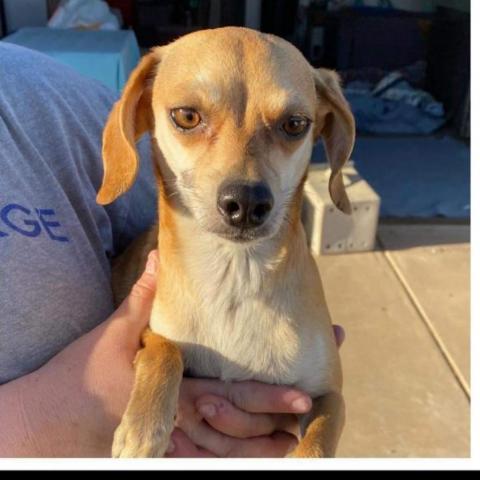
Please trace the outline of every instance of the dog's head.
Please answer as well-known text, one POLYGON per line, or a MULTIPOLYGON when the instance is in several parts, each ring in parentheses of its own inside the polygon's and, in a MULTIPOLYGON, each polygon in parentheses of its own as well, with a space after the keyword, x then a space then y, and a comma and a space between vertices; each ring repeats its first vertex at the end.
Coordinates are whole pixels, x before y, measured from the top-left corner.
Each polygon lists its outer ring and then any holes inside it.
POLYGON ((150 130, 161 154, 157 155, 162 178, 162 189, 177 199, 200 224, 203 229, 236 242, 252 241, 274 235, 287 217, 293 201, 306 175, 313 145, 319 138, 323 140, 331 168, 330 193, 334 203, 342 211, 349 212, 350 206, 346 195, 340 170, 351 154, 354 140, 354 120, 334 72, 323 69, 313 69, 295 47, 282 39, 243 28, 230 27, 196 32, 163 47, 156 48, 144 57, 129 79, 122 96, 110 114, 103 137, 104 180, 97 199, 102 205, 111 202, 131 187, 138 169, 138 159, 135 144, 140 135, 150 130))

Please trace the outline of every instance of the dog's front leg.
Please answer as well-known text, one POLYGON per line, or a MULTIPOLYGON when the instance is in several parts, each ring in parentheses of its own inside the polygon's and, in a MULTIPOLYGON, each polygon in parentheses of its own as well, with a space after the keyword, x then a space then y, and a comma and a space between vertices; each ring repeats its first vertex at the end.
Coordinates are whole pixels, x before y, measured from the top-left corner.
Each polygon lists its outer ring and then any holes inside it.
POLYGON ((179 349, 175 344, 161 336, 153 333, 148 328, 144 333, 142 338, 144 347, 137 354, 135 361, 135 382, 129 402, 120 424, 115 432, 112 450, 112 457, 162 457, 167 449, 172 431, 174 427, 174 419, 176 411, 180 384, 183 374, 183 363, 181 354, 179 349))
POLYGON ((334 457, 336 449, 345 421, 345 407, 343 397, 341 393, 332 392, 313 400, 312 410, 307 415, 305 432, 303 438, 295 449, 289 456, 294 457, 307 457, 311 458, 330 457, 334 457))

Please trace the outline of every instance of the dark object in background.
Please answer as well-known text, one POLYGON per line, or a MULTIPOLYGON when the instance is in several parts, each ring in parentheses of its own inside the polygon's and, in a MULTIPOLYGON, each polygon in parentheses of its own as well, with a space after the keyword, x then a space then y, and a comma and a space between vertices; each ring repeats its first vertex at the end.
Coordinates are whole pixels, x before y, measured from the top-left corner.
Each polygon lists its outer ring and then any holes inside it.
POLYGON ((461 137, 466 138, 470 138, 470 86, 468 92, 465 97, 463 105, 459 113, 456 118, 458 123, 457 124, 458 132, 461 137))
POLYGON ((118 9, 121 13, 124 24, 123 26, 132 27, 134 22, 134 0, 106 0, 110 7, 111 8, 118 9))
POLYGON ((2 7, 4 19, 4 34, 11 34, 24 27, 41 27, 45 26, 48 20, 47 4, 47 0, 2 0, 2 7))
MULTIPOLYGON (((382 80, 390 71, 381 68, 373 67, 366 67, 364 68, 343 70, 339 72, 344 86, 353 81, 368 82, 372 84, 376 84, 382 80)), ((410 65, 397 69, 401 73, 403 77, 413 88, 425 90, 426 86, 426 73, 427 65, 426 61, 421 60, 410 65)))
POLYGON ((432 94, 444 104, 448 116, 450 116, 457 133, 463 137, 470 137, 470 15, 460 11, 439 7, 433 20, 428 51, 427 88, 432 94))
POLYGON ((245 2, 243 1, 221 0, 221 26, 244 26, 245 8, 245 2))
POLYGON ((171 37, 180 35, 180 25, 173 25, 173 18, 176 1, 160 1, 138 0, 136 2, 134 25, 133 26, 140 46, 145 47, 150 47, 170 41, 171 37))
POLYGON ((391 11, 373 11, 369 14, 346 10, 335 15, 329 16, 326 40, 325 61, 329 66, 342 70, 370 67, 381 68, 385 70, 394 70, 414 63, 419 60, 425 59, 427 48, 428 15, 391 11))
POLYGON ((212 24, 210 17, 212 7, 218 15, 214 23, 221 25, 243 25, 244 19, 244 2, 224 0, 137 0, 134 3, 135 9, 133 26, 139 43, 141 47, 150 47, 168 43, 183 35, 194 31, 217 26, 212 24))
POLYGON ((47 13, 49 20, 53 14, 58 7, 60 3, 61 0, 46 0, 47 2, 47 13))
POLYGON ((135 32, 140 46, 145 47, 150 47, 167 43, 182 35, 189 33, 195 29, 187 19, 188 1, 162 0, 137 0, 135 3, 135 13, 133 27, 135 32))
POLYGON ((4 13, 3 0, 0 0, 0 38, 1 38, 5 35, 6 31, 5 24, 5 17, 4 13))
POLYGON ((298 0, 264 0, 262 3, 261 26, 261 30, 266 33, 277 35, 290 41, 294 41, 294 36, 296 24, 297 16, 298 0))

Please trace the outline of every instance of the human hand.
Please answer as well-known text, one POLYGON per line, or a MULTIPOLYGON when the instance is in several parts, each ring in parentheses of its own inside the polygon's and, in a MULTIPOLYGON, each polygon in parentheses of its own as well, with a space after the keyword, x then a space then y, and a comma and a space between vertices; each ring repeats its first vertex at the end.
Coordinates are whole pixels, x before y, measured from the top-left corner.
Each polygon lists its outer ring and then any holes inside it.
MULTIPOLYGON (((296 446, 299 433, 298 418, 294 415, 309 412, 312 404, 311 398, 305 393, 291 388, 268 385, 257 382, 248 382, 226 383, 215 380, 191 379, 185 378, 182 383, 175 429, 172 435, 168 457, 284 457, 296 446)), ((345 338, 345 331, 338 325, 333 325, 337 346, 340 347, 345 338)))
POLYGON ((167 456, 174 457, 283 457, 297 445, 298 422, 296 414, 307 413, 313 405, 310 397, 303 392, 288 387, 269 385, 251 381, 228 383, 217 380, 184 378, 181 387, 176 422, 177 427, 172 434, 170 447, 167 456))

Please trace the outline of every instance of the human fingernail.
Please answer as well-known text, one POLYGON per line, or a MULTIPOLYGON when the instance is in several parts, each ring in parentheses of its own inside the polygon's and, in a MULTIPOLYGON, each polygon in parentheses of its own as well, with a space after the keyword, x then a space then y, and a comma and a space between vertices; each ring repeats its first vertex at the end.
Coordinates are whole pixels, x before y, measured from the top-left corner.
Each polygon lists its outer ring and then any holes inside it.
POLYGON ((303 397, 301 397, 292 401, 291 406, 295 412, 299 413, 303 413, 309 411, 311 407, 311 400, 307 398, 303 397))
POLYGON ((145 269, 147 273, 151 274, 155 274, 157 269, 157 256, 154 252, 150 252, 145 269))
POLYGON ((213 404, 203 404, 198 407, 198 410, 200 414, 204 417, 209 418, 213 417, 218 414, 217 413, 217 409, 215 405, 213 404))
POLYGON ((171 454, 172 453, 173 453, 175 449, 175 445, 173 441, 170 441, 170 442, 167 448, 167 453, 171 454))

